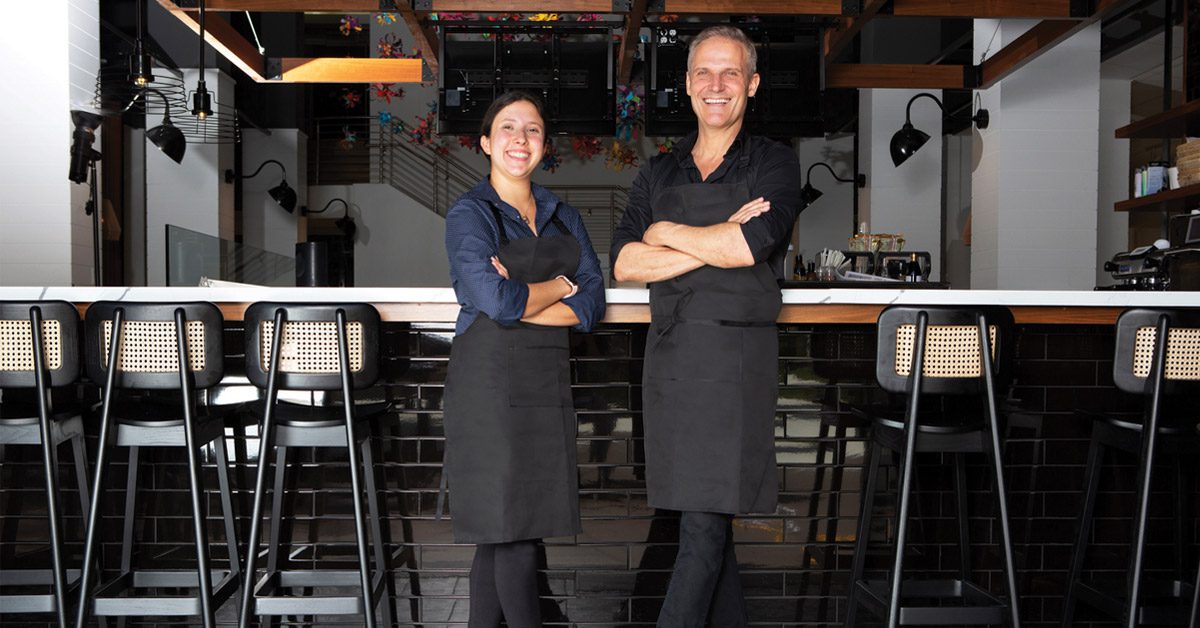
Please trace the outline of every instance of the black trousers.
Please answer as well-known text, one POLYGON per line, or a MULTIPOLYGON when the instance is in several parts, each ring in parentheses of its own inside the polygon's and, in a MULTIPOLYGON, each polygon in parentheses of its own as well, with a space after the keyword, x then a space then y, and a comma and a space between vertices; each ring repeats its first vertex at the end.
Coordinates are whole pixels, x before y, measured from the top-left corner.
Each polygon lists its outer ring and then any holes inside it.
POLYGON ((748 622, 732 537, 732 515, 697 512, 682 512, 680 520, 680 541, 675 566, 657 624, 658 628, 703 628, 707 622, 715 628, 740 627, 746 626, 748 622))
POLYGON ((497 628, 504 620, 509 628, 537 628, 541 626, 537 581, 537 552, 539 539, 497 544, 482 544, 477 546, 470 575, 469 628, 497 628))

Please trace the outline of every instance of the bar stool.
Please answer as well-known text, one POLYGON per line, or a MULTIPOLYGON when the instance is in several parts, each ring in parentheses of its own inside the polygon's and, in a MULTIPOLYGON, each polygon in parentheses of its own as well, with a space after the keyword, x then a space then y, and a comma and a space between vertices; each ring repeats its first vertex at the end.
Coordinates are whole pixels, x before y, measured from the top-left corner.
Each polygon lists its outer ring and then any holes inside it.
POLYGON ((998 379, 1007 376, 1012 315, 1004 308, 959 309, 938 307, 896 306, 885 309, 879 317, 876 378, 886 392, 906 394, 906 410, 903 416, 873 415, 867 482, 860 511, 848 606, 847 626, 855 626, 859 602, 886 619, 888 625, 996 625, 1004 623, 1020 626, 1018 599, 1004 478, 1002 473, 997 410, 998 379), (915 453, 944 452, 955 456, 955 482, 961 561, 959 578, 947 580, 905 580, 903 569, 911 504, 915 453), (967 514, 964 453, 985 453, 993 474, 1008 597, 1007 604, 971 581, 967 514), (887 581, 864 579, 869 534, 883 446, 898 453, 902 462, 893 565, 887 581), (945 395, 947 399, 970 395, 980 396, 985 415, 938 416, 920 407, 924 395, 945 395), (940 606, 936 601, 956 601, 956 606, 940 606))
POLYGON ((1195 432, 1195 400, 1200 392, 1200 311, 1135 309, 1124 311, 1117 321, 1113 377, 1117 389, 1149 398, 1141 422, 1120 416, 1099 416, 1094 423, 1085 482, 1085 498, 1064 601, 1063 626, 1072 625, 1077 602, 1082 601, 1119 620, 1126 626, 1151 625, 1185 625, 1187 620, 1183 603, 1193 596, 1194 585, 1186 584, 1186 544, 1183 540, 1188 497, 1181 462, 1192 461, 1200 450, 1200 441, 1195 432), (1108 449, 1116 449, 1138 456, 1138 465, 1130 559, 1123 595, 1115 594, 1081 578, 1099 490, 1100 472, 1108 449), (1172 582, 1148 581, 1143 573, 1149 502, 1154 468, 1161 454, 1176 455, 1175 543, 1176 577, 1172 582), (1163 406, 1170 397, 1184 400, 1186 417, 1163 417, 1163 406))
POLYGON ((0 570, 0 587, 5 587, 5 594, 0 595, 0 615, 11 613, 55 613, 59 627, 67 626, 67 590, 78 582, 79 570, 66 570, 59 506, 58 471, 58 447, 69 440, 72 446, 78 494, 82 516, 86 516, 90 503, 87 482, 87 464, 82 421, 77 406, 52 408, 51 389, 75 384, 79 373, 79 319, 77 310, 72 304, 60 301, 0 302, 0 389, 34 389, 37 399, 33 405, 11 401, 0 402, 0 447, 35 446, 41 450, 47 503, 47 517, 51 568, 17 568, 11 564, 0 570))
POLYGON ((391 580, 381 521, 370 436, 372 419, 382 416, 390 409, 389 403, 355 404, 351 390, 367 388, 377 381, 380 328, 379 313, 369 304, 308 304, 254 303, 245 312, 246 372, 252 383, 267 390, 263 410, 246 573, 255 575, 264 498, 268 495, 266 480, 272 446, 276 451, 266 572, 253 588, 244 589, 240 609, 240 626, 247 627, 252 616, 307 615, 362 615, 365 627, 375 628, 375 605, 383 600, 383 623, 392 624, 391 580), (345 448, 349 458, 357 549, 358 570, 314 570, 284 569, 281 563, 289 559, 281 553, 282 509, 289 448, 345 448), (341 391, 342 406, 302 406, 278 402, 279 390, 341 391), (357 595, 290 596, 283 590, 311 588, 359 588, 357 595), (373 543, 376 576, 371 578, 367 530, 369 524, 373 543), (364 478, 359 466, 361 453, 368 509, 365 517, 361 502, 364 478))
POLYGON ((86 369, 93 382, 103 383, 99 450, 93 484, 94 499, 88 518, 80 599, 76 625, 83 628, 89 610, 93 615, 119 617, 122 624, 129 616, 200 616, 206 628, 214 627, 216 609, 235 592, 241 582, 236 531, 224 437, 224 413, 196 403, 197 391, 209 388, 222 379, 224 356, 222 350, 223 319, 219 310, 210 303, 125 303, 99 301, 89 307, 86 314, 86 369), (132 567, 139 466, 142 447, 182 448, 186 452, 194 542, 197 564, 194 570, 167 569, 147 570, 132 567), (129 448, 119 576, 91 591, 92 558, 96 550, 102 489, 111 446, 129 448), (214 570, 211 565, 205 521, 208 501, 201 480, 200 451, 211 442, 214 451, 228 556, 228 569, 214 570), (150 395, 117 395, 126 388, 146 392, 177 391, 180 396, 166 399, 150 395), (163 589, 192 589, 186 595, 168 595, 163 589))

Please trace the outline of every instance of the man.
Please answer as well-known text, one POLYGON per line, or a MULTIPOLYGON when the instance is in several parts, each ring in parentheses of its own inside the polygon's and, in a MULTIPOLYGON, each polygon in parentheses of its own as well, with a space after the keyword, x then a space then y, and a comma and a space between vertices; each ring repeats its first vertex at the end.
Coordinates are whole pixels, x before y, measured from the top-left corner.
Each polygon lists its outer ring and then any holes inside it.
POLYGON ((648 333, 644 367, 644 422, 649 502, 652 507, 680 511, 680 543, 675 568, 658 621, 660 627, 744 626, 748 624, 732 541, 732 516, 745 512, 774 513, 778 493, 774 443, 778 345, 775 324, 782 302, 778 283, 791 230, 800 206, 800 166, 792 148, 744 133, 745 108, 759 85, 754 46, 743 32, 729 25, 702 30, 690 43, 686 83, 699 130, 676 144, 673 152, 655 157, 639 172, 611 250, 615 279, 649 283, 652 320, 648 333))

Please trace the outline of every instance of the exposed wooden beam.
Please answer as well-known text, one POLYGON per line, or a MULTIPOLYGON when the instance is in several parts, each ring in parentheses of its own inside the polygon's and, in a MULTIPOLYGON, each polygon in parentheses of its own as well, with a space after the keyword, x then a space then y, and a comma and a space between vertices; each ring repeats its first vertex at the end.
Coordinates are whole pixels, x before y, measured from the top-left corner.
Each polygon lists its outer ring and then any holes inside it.
POLYGON ((1102 20, 1130 2, 1130 0, 1100 0, 1094 13, 1085 19, 1077 20, 1044 20, 1033 27, 982 63, 980 89, 987 89, 1051 49, 1056 45, 1096 22, 1102 20))
POLYGON ((628 85, 631 76, 634 56, 640 42, 640 31, 649 0, 631 0, 625 22, 625 28, 618 52, 617 85, 628 85))
MULTIPOLYGON (((842 0, 750 0, 743 2, 736 0, 665 0, 663 13, 790 15, 809 15, 844 16, 842 0)), ((596 13, 623 13, 628 11, 614 6, 612 0, 559 0, 549 5, 543 0, 431 0, 428 10, 439 12, 493 12, 500 13, 523 12, 596 13)), ((379 0, 207 0, 206 9, 213 11, 301 12, 371 13, 380 11, 379 0)), ((196 0, 178 0, 184 11, 195 11, 196 0)), ((397 0, 399 6, 407 0, 397 0)))
POLYGON ((892 64, 832 64, 826 69, 825 88, 898 88, 921 89, 964 89, 966 85, 965 76, 972 69, 968 66, 952 65, 892 64))
POLYGON ((422 59, 337 58, 283 58, 278 60, 280 72, 277 80, 286 83, 420 83, 422 79, 422 59))
MULTIPOLYGON (((261 82, 266 81, 265 72, 266 60, 256 47, 239 33, 223 17, 206 12, 205 41, 219 53, 254 80, 261 82)), ((195 33, 199 35, 199 23, 196 16, 182 9, 173 0, 158 0, 159 4, 195 33)))
POLYGON ((872 19, 886 3, 888 0, 868 0, 864 5, 860 15, 840 19, 841 25, 837 30, 825 30, 825 64, 833 63, 850 45, 866 23, 872 19))
POLYGON ((428 80, 425 82, 433 82, 437 80, 439 68, 439 55, 437 39, 428 23, 414 12, 410 3, 400 0, 397 4, 402 18, 414 39, 417 48, 420 52, 425 64, 425 73, 422 78, 428 80))
POLYGON ((1031 18, 1058 19, 1081 18, 1086 16, 1072 15, 1071 8, 1072 0, 893 0, 893 15, 900 17, 977 18, 1031 18))

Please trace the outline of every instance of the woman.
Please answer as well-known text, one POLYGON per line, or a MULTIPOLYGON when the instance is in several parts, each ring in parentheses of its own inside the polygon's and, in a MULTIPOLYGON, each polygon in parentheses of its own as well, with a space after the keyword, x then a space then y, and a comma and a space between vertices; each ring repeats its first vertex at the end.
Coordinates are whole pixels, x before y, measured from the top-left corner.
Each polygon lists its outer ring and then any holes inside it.
POLYGON ((452 522, 456 542, 478 545, 470 575, 470 627, 498 627, 502 619, 512 628, 541 626, 536 577, 538 543, 543 538, 580 533, 575 446, 576 426, 570 387, 568 327, 588 332, 604 315, 604 290, 599 264, 578 211, 530 181, 545 151, 546 131, 540 102, 529 93, 507 92, 492 103, 484 115, 479 143, 490 160, 490 175, 457 201, 447 214, 446 241, 452 283, 461 307, 452 348, 444 403, 447 446, 446 469, 452 489, 452 522))

